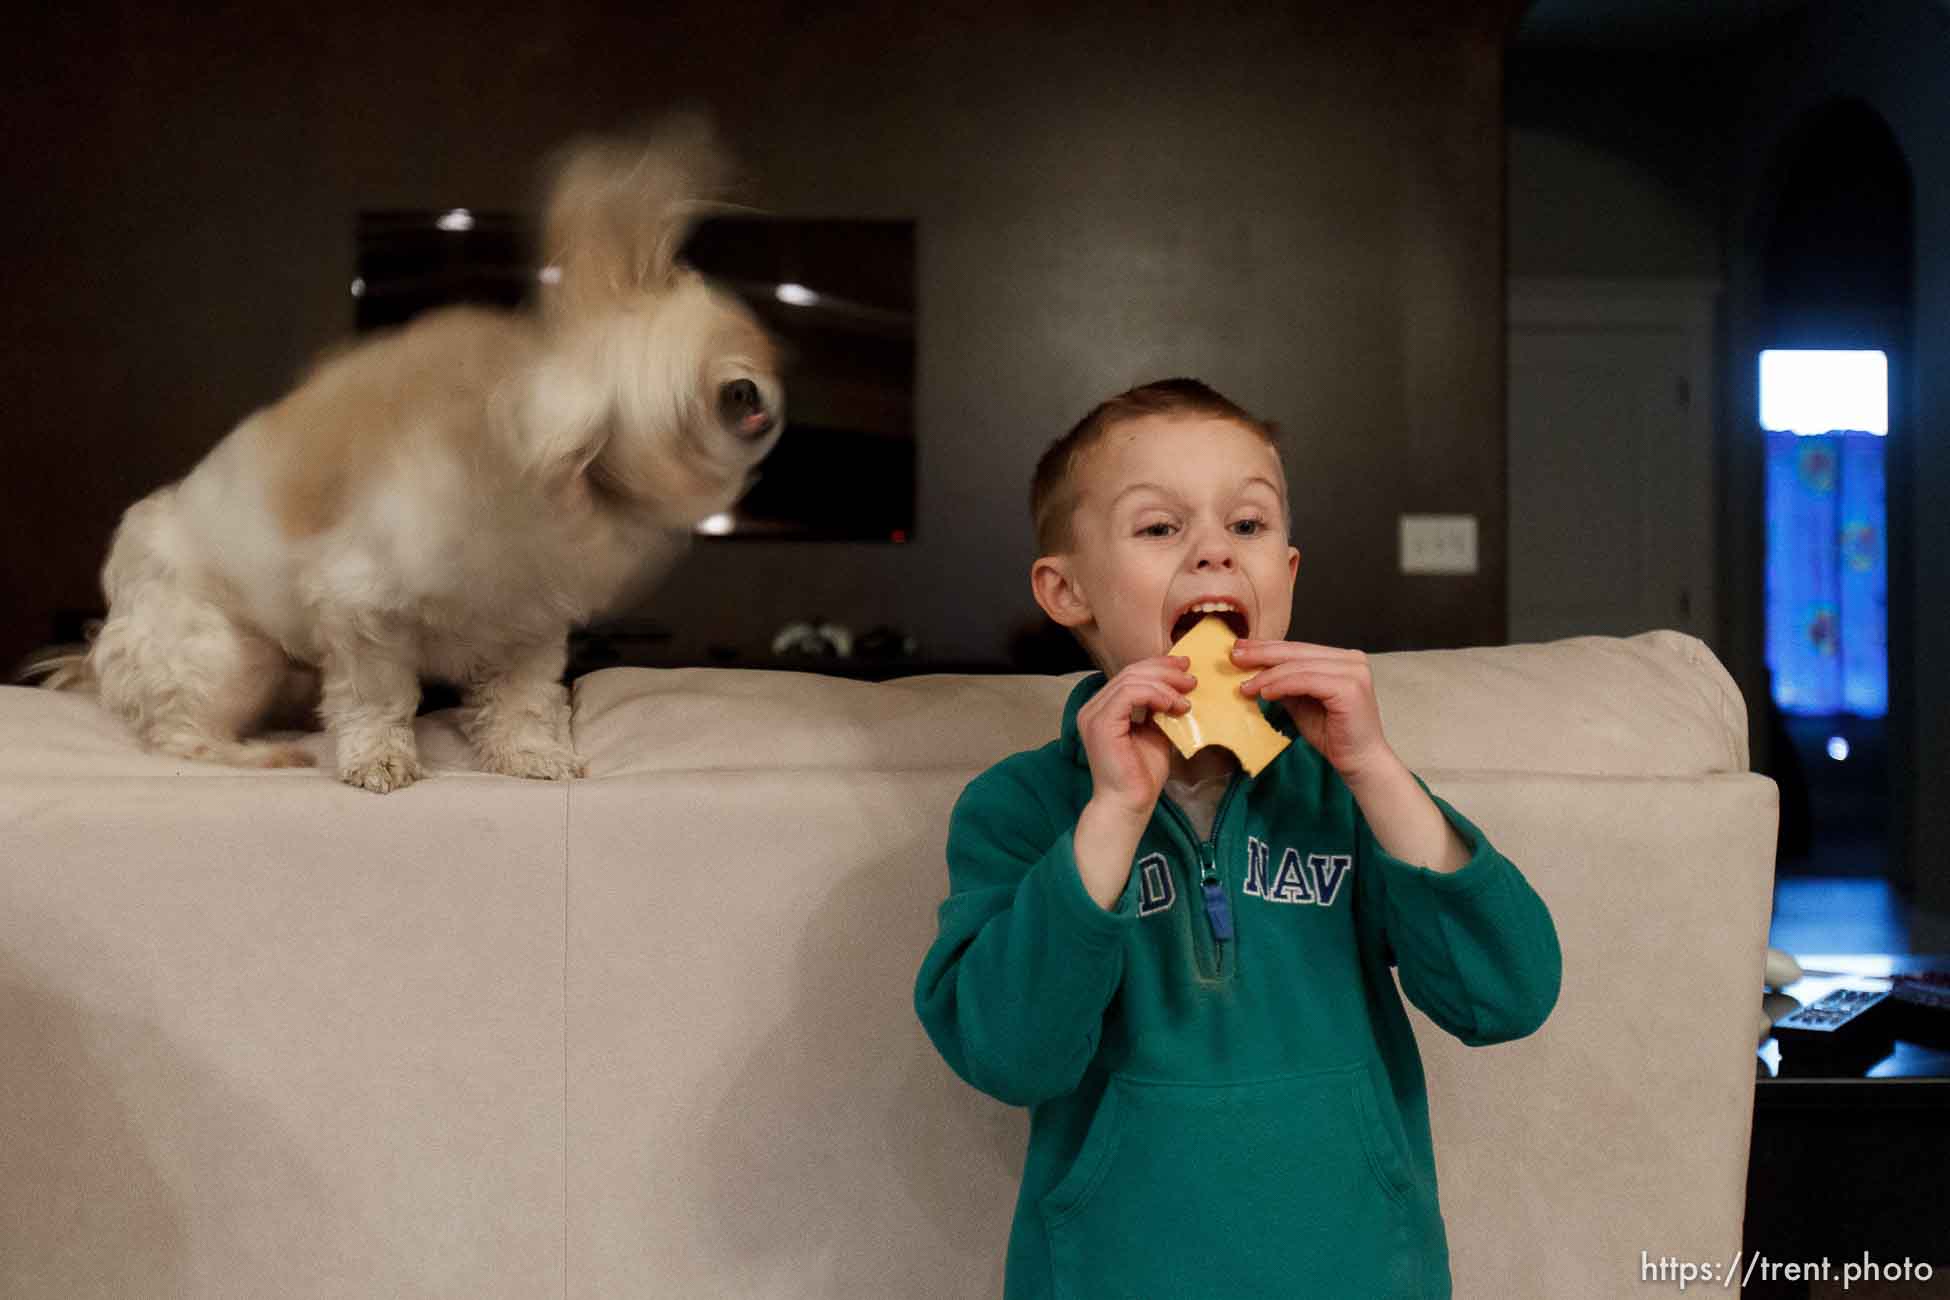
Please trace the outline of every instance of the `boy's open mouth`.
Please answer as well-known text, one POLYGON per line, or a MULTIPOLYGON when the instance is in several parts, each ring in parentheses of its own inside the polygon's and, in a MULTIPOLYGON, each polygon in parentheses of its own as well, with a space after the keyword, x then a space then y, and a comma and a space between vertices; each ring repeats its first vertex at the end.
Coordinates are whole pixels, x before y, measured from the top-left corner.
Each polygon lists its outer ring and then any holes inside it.
POLYGON ((1238 602, 1222 598, 1195 601, 1178 614, 1169 629, 1168 644, 1174 645, 1202 619, 1210 615, 1218 616, 1237 638, 1248 637, 1250 630, 1247 615, 1238 602))

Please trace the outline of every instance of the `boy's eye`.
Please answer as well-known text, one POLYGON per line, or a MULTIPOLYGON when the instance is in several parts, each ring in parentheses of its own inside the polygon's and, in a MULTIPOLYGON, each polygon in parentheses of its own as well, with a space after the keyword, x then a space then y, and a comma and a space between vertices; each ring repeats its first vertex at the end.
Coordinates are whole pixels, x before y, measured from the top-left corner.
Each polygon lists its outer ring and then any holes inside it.
POLYGON ((1241 536, 1256 536, 1266 531, 1267 525, 1265 521, 1257 518, 1247 518, 1236 521, 1232 526, 1234 531, 1241 536))
POLYGON ((1155 521, 1141 526, 1138 530, 1139 536, 1152 537, 1168 537, 1175 531, 1175 525, 1167 521, 1155 521))

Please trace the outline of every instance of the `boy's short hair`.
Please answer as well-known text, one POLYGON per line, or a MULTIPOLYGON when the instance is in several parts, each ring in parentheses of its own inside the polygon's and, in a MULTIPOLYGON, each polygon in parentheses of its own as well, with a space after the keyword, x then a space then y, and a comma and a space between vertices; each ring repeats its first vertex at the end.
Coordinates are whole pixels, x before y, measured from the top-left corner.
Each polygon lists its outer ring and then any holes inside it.
POLYGON ((1279 454, 1277 426, 1255 417, 1198 379, 1179 377, 1145 383, 1103 401, 1048 447, 1037 464, 1030 491, 1030 508, 1039 556, 1068 552, 1073 545, 1072 522, 1077 499, 1073 476, 1082 459, 1111 429, 1128 421, 1155 415, 1192 415, 1228 420, 1257 434, 1279 454))

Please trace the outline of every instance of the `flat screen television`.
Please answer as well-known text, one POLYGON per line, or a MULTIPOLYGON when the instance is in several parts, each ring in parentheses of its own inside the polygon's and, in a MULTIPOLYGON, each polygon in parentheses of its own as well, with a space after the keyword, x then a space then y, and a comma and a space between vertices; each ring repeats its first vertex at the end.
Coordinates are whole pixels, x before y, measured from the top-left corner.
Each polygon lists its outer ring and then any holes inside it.
MULTIPOLYGON (((788 426, 747 494, 732 510, 700 524, 699 534, 712 538, 908 542, 915 537, 915 227, 913 221, 784 218, 740 215, 711 217, 692 230, 681 257, 745 302, 780 343, 788 426)), ((530 226, 519 216, 457 208, 440 211, 373 211, 358 215, 354 329, 365 332, 397 325, 430 308, 464 302, 513 308, 531 303, 539 275, 530 226)))

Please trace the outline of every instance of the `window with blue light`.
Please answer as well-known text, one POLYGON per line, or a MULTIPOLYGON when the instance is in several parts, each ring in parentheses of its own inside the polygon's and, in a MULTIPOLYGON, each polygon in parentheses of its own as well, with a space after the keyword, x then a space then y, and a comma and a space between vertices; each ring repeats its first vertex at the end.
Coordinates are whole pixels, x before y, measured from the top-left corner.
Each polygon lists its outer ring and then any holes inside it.
POLYGON ((1806 716, 1848 714, 1872 719, 1887 714, 1887 564, 1884 448, 1888 425, 1887 357, 1880 351, 1767 350, 1760 354, 1760 415, 1767 446, 1767 651, 1775 701, 1784 712, 1806 716))

